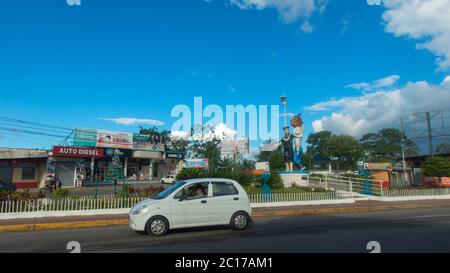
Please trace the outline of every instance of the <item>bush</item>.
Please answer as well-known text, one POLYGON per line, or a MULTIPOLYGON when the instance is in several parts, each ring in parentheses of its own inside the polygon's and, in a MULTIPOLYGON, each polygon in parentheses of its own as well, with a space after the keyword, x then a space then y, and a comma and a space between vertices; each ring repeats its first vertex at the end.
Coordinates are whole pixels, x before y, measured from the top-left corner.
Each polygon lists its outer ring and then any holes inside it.
POLYGON ((441 177, 450 177, 450 162, 447 158, 439 157, 435 156, 437 157, 428 157, 422 165, 422 169, 423 173, 426 176, 443 178, 441 177))
POLYGON ((207 177, 206 172, 204 169, 187 168, 183 168, 177 175, 177 180, 185 180, 199 178, 203 178, 207 177))
POLYGON ((70 192, 69 191, 68 189, 64 189, 61 188, 53 190, 50 196, 53 199, 62 199, 68 197, 70 192))
POLYGON ((325 175, 317 173, 314 173, 310 174, 310 177, 325 178, 325 175))
MULTIPOLYGON (((273 189, 272 193, 295 193, 314 192, 326 192, 328 191, 322 188, 311 188, 305 187, 293 186, 289 188, 284 187, 273 189)), ((257 186, 248 186, 244 187, 245 191, 249 194, 258 194, 262 193, 261 187, 257 186)))
POLYGON ((28 189, 26 190, 21 190, 13 192, 3 191, 5 190, 0 190, 0 201, 23 201, 34 200, 38 199, 38 195, 34 194, 31 194, 28 189))
POLYGON ((272 154, 269 159, 269 162, 270 170, 275 171, 284 171, 286 167, 284 160, 283 155, 281 151, 277 151, 273 153, 272 154))
MULTIPOLYGON (((272 173, 269 178, 267 182, 268 185, 273 189, 279 189, 284 188, 284 184, 282 182, 281 177, 280 175, 276 173, 272 173)), ((264 182, 264 181, 260 176, 257 180, 259 186, 262 186, 264 182)))
POLYGON ((131 186, 127 184, 127 185, 124 186, 123 194, 120 195, 123 197, 131 197, 129 196, 138 197, 151 198, 160 192, 164 190, 164 187, 160 186, 151 186, 144 188, 138 188, 131 186))
POLYGON ((212 171, 208 172, 202 169, 197 169, 187 168, 180 171, 177 176, 177 180, 185 180, 199 178, 223 178, 232 179, 244 186, 250 185, 255 182, 256 178, 254 175, 245 170, 241 169, 233 171, 228 171, 222 170, 212 171))
POLYGON ((8 196, 10 195, 8 191, 4 190, 0 190, 0 201, 6 201, 8 200, 8 196))
POLYGON ((245 171, 239 171, 237 172, 233 172, 231 173, 231 177, 226 177, 236 181, 242 185, 243 186, 248 186, 252 185, 255 181, 256 179, 255 175, 249 173, 245 171))

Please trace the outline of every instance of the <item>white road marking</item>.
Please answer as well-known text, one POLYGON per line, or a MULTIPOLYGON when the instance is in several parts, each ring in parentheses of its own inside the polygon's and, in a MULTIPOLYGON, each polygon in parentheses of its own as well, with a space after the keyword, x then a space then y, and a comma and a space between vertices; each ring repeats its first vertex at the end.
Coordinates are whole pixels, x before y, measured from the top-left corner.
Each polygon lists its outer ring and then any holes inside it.
POLYGON ((426 215, 418 216, 408 217, 405 219, 414 219, 429 218, 433 218, 446 217, 450 217, 450 214, 445 214, 439 215, 435 214, 437 215, 426 215))

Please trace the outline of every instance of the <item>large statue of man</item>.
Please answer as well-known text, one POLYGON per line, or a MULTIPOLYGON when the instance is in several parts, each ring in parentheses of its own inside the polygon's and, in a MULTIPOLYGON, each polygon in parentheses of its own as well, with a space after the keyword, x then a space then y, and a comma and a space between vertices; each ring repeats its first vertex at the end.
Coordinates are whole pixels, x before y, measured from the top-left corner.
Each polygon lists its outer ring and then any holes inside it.
POLYGON ((286 165, 286 171, 293 171, 293 144, 294 136, 290 133, 290 129, 288 126, 283 128, 284 130, 284 135, 282 139, 281 138, 281 142, 283 146, 283 151, 284 161, 286 165))

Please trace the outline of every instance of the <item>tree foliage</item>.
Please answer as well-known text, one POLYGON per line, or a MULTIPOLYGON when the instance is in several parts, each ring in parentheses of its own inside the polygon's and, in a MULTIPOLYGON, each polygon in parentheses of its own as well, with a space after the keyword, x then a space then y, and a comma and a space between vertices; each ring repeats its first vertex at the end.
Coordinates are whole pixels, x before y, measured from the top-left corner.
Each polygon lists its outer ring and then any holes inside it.
POLYGON ((215 139, 205 141, 201 140, 194 141, 191 146, 191 152, 194 157, 201 158, 208 158, 208 171, 212 171, 216 170, 220 163, 221 159, 220 140, 215 139))
POLYGON ((308 144, 307 149, 311 154, 314 157, 325 157, 329 158, 330 157, 329 148, 330 147, 329 142, 333 135, 332 132, 328 131, 322 131, 320 132, 314 133, 309 135, 306 141, 308 144))
POLYGON ((416 155, 418 152, 418 148, 416 144, 411 141, 408 137, 399 130, 394 128, 386 128, 381 130, 377 133, 369 133, 364 135, 360 140, 360 142, 363 146, 365 153, 366 159, 372 161, 388 161, 392 163, 402 156, 402 144, 404 143, 406 155, 416 155))
POLYGON ((450 154, 450 142, 446 142, 446 143, 441 144, 436 147, 436 149, 435 153, 438 154, 450 154))
POLYGON ((424 163, 423 162, 422 169, 423 173, 425 176, 436 177, 450 177, 450 160, 443 157, 439 157, 437 156, 435 157, 428 157, 424 163))
POLYGON ((240 169, 232 171, 227 171, 220 169, 213 171, 208 171, 203 169, 185 168, 180 171, 177 175, 177 180, 185 180, 199 178, 225 178, 232 179, 238 182, 244 186, 248 186, 252 184, 256 181, 256 176, 243 169, 240 169))

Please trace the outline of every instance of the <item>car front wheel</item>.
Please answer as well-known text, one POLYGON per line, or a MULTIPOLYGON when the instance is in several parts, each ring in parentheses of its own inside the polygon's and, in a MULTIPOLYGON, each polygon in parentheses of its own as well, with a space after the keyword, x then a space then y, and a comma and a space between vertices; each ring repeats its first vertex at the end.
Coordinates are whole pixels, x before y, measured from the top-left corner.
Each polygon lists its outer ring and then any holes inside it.
POLYGON ((244 212, 236 212, 232 217, 230 223, 231 227, 235 230, 243 230, 248 227, 249 219, 248 215, 244 212))
POLYGON ((168 232, 169 226, 168 221, 163 217, 159 216, 155 216, 148 220, 146 227, 146 230, 149 235, 158 236, 156 237, 163 236, 168 232))

